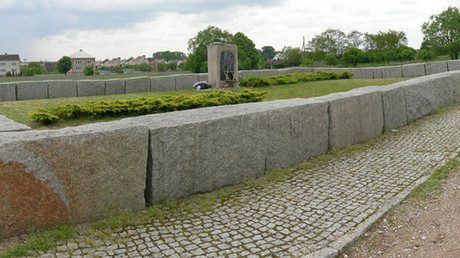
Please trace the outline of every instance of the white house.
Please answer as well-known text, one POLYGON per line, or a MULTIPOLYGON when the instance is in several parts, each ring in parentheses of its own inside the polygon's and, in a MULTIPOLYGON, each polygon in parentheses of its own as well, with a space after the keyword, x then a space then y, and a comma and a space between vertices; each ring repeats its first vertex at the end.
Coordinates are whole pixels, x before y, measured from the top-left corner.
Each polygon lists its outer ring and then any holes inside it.
POLYGON ((5 53, 4 55, 0 55, 0 76, 5 76, 8 72, 12 75, 19 75, 21 71, 20 66, 20 59, 18 54, 9 54, 5 53))

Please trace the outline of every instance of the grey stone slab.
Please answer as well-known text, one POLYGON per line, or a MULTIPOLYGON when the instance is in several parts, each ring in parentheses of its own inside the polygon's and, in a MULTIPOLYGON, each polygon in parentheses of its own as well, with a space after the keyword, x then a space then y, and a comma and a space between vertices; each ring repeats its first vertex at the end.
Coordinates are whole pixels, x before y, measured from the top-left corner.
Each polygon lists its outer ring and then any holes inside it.
POLYGON ((448 60, 447 62, 448 70, 451 71, 456 71, 460 70, 460 60, 448 60))
POLYGON ((35 81, 33 82, 16 82, 17 96, 17 100, 22 100, 43 99, 47 99, 48 97, 48 86, 47 82, 43 81, 35 81))
POLYGON ((105 80, 105 94, 108 95, 125 94, 126 92, 126 81, 123 79, 112 79, 108 80, 105 80))
POLYGON ((298 105, 276 109, 266 113, 267 121, 266 127, 267 133, 267 147, 266 168, 269 170, 292 166, 308 159, 327 152, 328 144, 328 133, 329 123, 328 108, 329 104, 325 101, 314 102, 316 101, 307 102, 299 101, 298 105))
POLYGON ((13 83, 1 83, 0 86, 0 102, 5 101, 16 101, 16 85, 13 83))
POLYGON ((397 83, 395 84, 381 87, 383 107, 384 119, 384 127, 385 131, 389 132, 393 130, 407 125, 407 115, 406 102, 404 92, 404 88, 397 83))
POLYGON ((313 67, 293 67, 289 69, 292 69, 294 73, 300 73, 313 72, 313 67))
POLYGON ((139 77, 129 78, 125 79, 126 87, 126 94, 134 93, 149 92, 151 87, 150 83, 150 79, 149 77, 141 76, 143 77, 139 77))
POLYGON ((369 91, 362 90, 362 92, 356 90, 351 92, 331 94, 323 97, 319 97, 318 99, 329 101, 329 114, 330 118, 329 131, 329 146, 333 149, 340 149, 353 144, 362 143, 367 141, 382 134, 384 121, 383 116, 382 93, 377 90, 369 91))
POLYGON ((80 80, 78 81, 77 82, 77 91, 78 97, 88 96, 92 96, 105 95, 105 81, 103 80, 80 80))
POLYGON ((402 66, 391 66, 387 67, 381 67, 382 73, 382 78, 399 78, 403 77, 402 74, 402 66))
POLYGON ((382 68, 380 67, 376 67, 378 68, 373 68, 373 70, 374 76, 373 74, 374 79, 375 79, 383 78, 382 72, 382 68))
POLYGON ((152 77, 150 78, 151 82, 151 91, 172 91, 176 90, 176 76, 158 76, 156 77, 152 77))
POLYGON ((259 70, 242 70, 238 72, 238 74, 240 78, 244 78, 248 76, 259 76, 259 70))
POLYGON ((191 89, 193 89, 193 85, 197 82, 199 81, 198 76, 197 74, 185 74, 183 75, 177 75, 176 78, 176 90, 191 89))
POLYGON ((447 66, 447 62, 445 61, 441 61, 439 62, 435 62, 425 63, 426 75, 430 75, 433 74, 446 72, 448 71, 447 66))
POLYGON ((66 81, 56 81, 52 80, 54 81, 47 81, 48 85, 48 90, 49 98, 62 98, 73 97, 77 97, 77 85, 76 81, 64 80, 66 81))
POLYGON ((276 75, 284 75, 293 73, 297 72, 294 69, 290 68, 286 68, 282 69, 276 69, 276 75))
POLYGON ((422 63, 418 64, 411 64, 403 65, 402 67, 402 71, 403 77, 416 77, 425 76, 426 74, 425 69, 425 65, 422 63))
POLYGON ((448 75, 452 78, 453 82, 454 92, 454 101, 455 103, 459 103, 460 101, 460 71, 455 71, 453 72, 449 72, 448 75))
POLYGON ((17 185, 21 188, 28 188, 41 189, 34 192, 33 199, 28 191, 18 192, 17 196, 0 194, 1 199, 12 205, 2 210, 1 216, 7 216, 7 230, 15 232, 23 231, 31 226, 45 228, 58 223, 72 222, 77 223, 92 221, 100 218, 108 212, 115 212, 126 209, 135 210, 145 208, 144 194, 146 178, 148 143, 148 128, 124 122, 101 123, 57 130, 29 131, 22 132, 0 133, 0 162, 9 165, 10 172, 23 179, 18 181, 14 176, 0 182, 0 190, 9 185, 17 185), (13 207, 29 207, 36 207, 23 212, 17 212, 13 207))
MULTIPOLYGON (((214 120, 208 120, 167 127, 150 129, 150 163, 149 172, 151 172, 151 187, 148 187, 148 198, 153 202, 166 198, 182 197, 196 193, 203 192, 227 185, 239 182, 245 179, 257 177, 263 174, 265 166, 265 155, 266 149, 264 144, 266 135, 262 134, 264 124, 261 116, 253 115, 242 115, 214 120)), ((173 113, 165 116, 174 116, 173 113)))
POLYGON ((32 129, 24 124, 18 123, 2 115, 0 115, 0 132, 5 132, 24 131, 32 129))
POLYGON ((374 68, 352 68, 348 70, 355 75, 351 78, 362 79, 373 79, 374 77, 374 68))
POLYGON ((264 70, 259 70, 259 76, 275 76, 277 75, 277 71, 274 69, 266 69, 264 70))
POLYGON ((437 109, 447 106, 454 102, 454 81, 447 75, 430 75, 432 76, 421 77, 404 82, 404 92, 406 100, 407 114, 407 121, 410 122, 425 116, 437 109))
POLYGON ((198 81, 208 81, 208 73, 201 73, 196 75, 198 75, 198 81))

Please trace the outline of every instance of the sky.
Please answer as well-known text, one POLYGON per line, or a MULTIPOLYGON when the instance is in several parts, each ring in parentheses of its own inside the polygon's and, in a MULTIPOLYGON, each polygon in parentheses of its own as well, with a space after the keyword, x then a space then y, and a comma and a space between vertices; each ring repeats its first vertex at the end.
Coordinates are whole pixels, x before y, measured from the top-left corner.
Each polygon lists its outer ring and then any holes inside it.
POLYGON ((280 51, 284 46, 301 47, 304 36, 307 43, 315 36, 330 28, 341 30, 346 33, 356 29, 361 32, 376 33, 390 30, 405 31, 409 46, 418 49, 423 39, 421 28, 423 23, 429 21, 431 15, 439 14, 450 6, 460 7, 460 0, 269 0, 265 1, 261 0, 145 0, 0 0, 0 17, 8 23, 2 25, 0 40, 0 53, 19 54, 22 61, 56 61, 63 56, 68 56, 81 49, 100 60, 117 57, 126 58, 144 55, 150 58, 154 52, 167 50, 188 53, 187 42, 200 31, 212 25, 232 33, 241 32, 251 39, 259 50, 264 46, 271 46, 280 51))

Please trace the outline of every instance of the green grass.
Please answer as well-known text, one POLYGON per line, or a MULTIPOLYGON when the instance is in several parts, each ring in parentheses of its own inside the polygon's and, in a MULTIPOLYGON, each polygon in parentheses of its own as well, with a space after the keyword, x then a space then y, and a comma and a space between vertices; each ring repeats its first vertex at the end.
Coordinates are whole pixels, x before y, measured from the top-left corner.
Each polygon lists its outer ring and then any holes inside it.
MULTIPOLYGON (((37 108, 44 108, 48 109, 57 105, 70 104, 80 104, 89 101, 112 100, 123 100, 136 99, 142 97, 159 97, 167 95, 178 95, 186 93, 193 94, 202 93, 206 91, 198 91, 191 89, 190 90, 172 91, 166 91, 142 93, 120 95, 98 96, 75 98, 46 99, 23 101, 0 102, 0 114, 12 119, 17 122, 29 125, 34 129, 54 129, 91 123, 99 121, 108 121, 120 119, 124 117, 110 117, 96 120, 92 118, 81 119, 66 121, 60 121, 57 123, 46 127, 34 122, 29 118, 29 114, 37 108)), ((251 89, 261 91, 268 91, 265 101, 280 99, 299 98, 307 98, 325 95, 336 92, 341 92, 350 90, 356 88, 372 85, 376 86, 385 85, 408 79, 406 78, 393 78, 389 79, 353 79, 309 82, 299 83, 290 85, 272 86, 256 88, 251 89)), ((243 88, 235 90, 242 90, 243 88)))

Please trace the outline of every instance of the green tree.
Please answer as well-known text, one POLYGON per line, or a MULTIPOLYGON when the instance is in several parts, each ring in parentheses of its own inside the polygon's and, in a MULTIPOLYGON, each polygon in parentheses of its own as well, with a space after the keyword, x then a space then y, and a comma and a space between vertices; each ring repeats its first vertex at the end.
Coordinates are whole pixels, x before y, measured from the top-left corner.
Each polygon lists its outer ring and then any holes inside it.
POLYGON ((346 47, 349 48, 357 48, 359 49, 360 47, 364 42, 363 36, 364 37, 363 33, 360 32, 356 30, 354 30, 352 31, 346 35, 346 47))
POLYGON ((172 71, 177 70, 178 66, 177 62, 175 61, 171 61, 167 63, 168 67, 168 69, 172 71))
POLYGON ((94 75, 95 71, 94 72, 94 67, 91 65, 85 65, 83 71, 84 75, 89 76, 90 76, 94 75))
POLYGON ((68 56, 64 56, 59 59, 57 64, 57 68, 60 73, 64 73, 66 75, 67 72, 71 70, 72 66, 72 62, 70 57, 68 56))
POLYGON ((276 55, 276 53, 275 49, 271 46, 263 46, 260 55, 261 58, 266 61, 268 60, 272 60, 276 55))
POLYGON ((45 74, 46 72, 41 65, 37 62, 30 62, 26 67, 21 69, 21 74, 25 76, 32 76, 36 74, 45 74))
POLYGON ((278 57, 278 62, 281 64, 278 66, 285 67, 289 67, 298 66, 301 64, 302 60, 302 54, 300 48, 295 48, 287 46, 285 46, 279 54, 278 57))
POLYGON ((312 39, 308 44, 310 49, 315 52, 319 52, 327 54, 332 54, 338 57, 342 55, 347 43, 347 38, 345 33, 337 29, 328 29, 319 35, 315 35, 312 39))
POLYGON ((156 63, 157 70, 160 71, 166 71, 168 69, 168 65, 165 63, 160 62, 156 63))
POLYGON ((187 62, 187 66, 192 72, 196 73, 203 72, 208 72, 206 71, 202 71, 204 67, 208 67, 203 63, 207 62, 207 45, 213 42, 217 42, 230 43, 232 39, 232 34, 226 30, 222 30, 214 26, 210 26, 205 29, 197 33, 197 35, 188 41, 188 46, 189 56, 187 62))
POLYGON ((229 42, 238 46, 238 60, 240 69, 244 70, 257 69, 259 61, 259 53, 254 44, 252 40, 242 33, 238 32, 231 38, 233 39, 229 42))
POLYGON ((424 39, 428 44, 437 49, 443 49, 448 52, 452 59, 457 59, 460 51, 460 10, 456 7, 448 7, 448 9, 436 15, 431 15, 430 20, 422 25, 422 31, 424 35, 424 39))
POLYGON ((356 67, 359 62, 363 59, 364 55, 363 51, 357 48, 352 47, 352 48, 347 49, 343 54, 341 60, 345 65, 352 65, 356 67))
POLYGON ((156 52, 152 54, 153 59, 162 59, 166 61, 181 60, 185 59, 186 57, 185 53, 177 51, 171 52, 173 51, 159 51, 161 52, 156 52))

